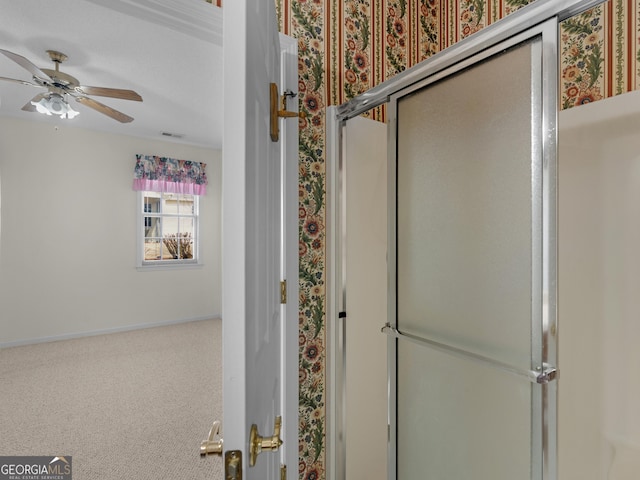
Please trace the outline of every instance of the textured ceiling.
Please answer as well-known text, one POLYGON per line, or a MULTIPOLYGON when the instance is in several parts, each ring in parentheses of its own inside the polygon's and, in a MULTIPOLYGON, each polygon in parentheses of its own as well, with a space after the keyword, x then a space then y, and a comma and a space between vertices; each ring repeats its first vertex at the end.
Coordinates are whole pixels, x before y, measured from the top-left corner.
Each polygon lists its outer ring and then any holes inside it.
MULTIPOLYGON (((59 69, 75 77, 84 85, 135 90, 143 97, 143 103, 103 97, 92 98, 135 118, 134 122, 123 124, 73 101, 70 105, 81 114, 70 121, 22 111, 21 107, 37 94, 46 90, 0 80, 0 116, 18 118, 121 134, 174 141, 215 148, 221 148, 222 128, 222 17, 220 9, 200 0, 0 0, 0 48, 22 55, 41 68, 55 69, 45 50, 58 50, 69 56, 59 69), (163 136, 162 132, 183 135, 181 140, 163 136)), ((0 55, 0 76, 31 81, 31 74, 4 55, 0 55)))

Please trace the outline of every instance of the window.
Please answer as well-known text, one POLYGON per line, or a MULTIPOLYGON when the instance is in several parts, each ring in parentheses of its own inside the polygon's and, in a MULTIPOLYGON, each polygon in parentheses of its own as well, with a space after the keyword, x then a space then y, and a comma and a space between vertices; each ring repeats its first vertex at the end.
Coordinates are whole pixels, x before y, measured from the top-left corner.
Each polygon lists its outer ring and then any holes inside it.
POLYGON ((206 195, 207 178, 204 163, 159 156, 136 154, 136 163, 134 169, 133 190, 138 191, 138 266, 145 267, 187 265, 199 265, 199 195, 206 195))
POLYGON ((198 264, 199 241, 198 227, 199 211, 199 197, 196 195, 176 193, 164 193, 148 191, 139 191, 139 206, 140 250, 141 266, 164 265, 198 264))

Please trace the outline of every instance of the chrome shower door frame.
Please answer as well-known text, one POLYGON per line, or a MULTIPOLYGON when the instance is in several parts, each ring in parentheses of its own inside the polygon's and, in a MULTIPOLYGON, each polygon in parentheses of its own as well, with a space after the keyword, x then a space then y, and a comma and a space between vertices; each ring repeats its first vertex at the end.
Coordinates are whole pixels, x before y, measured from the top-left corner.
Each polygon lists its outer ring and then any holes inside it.
MULTIPOLYGON (((482 366, 526 379, 533 385, 531 391, 531 457, 531 480, 553 480, 556 467, 556 399, 557 395, 556 368, 557 363, 556 322, 556 156, 557 90, 554 83, 557 76, 557 20, 554 18, 490 47, 391 95, 388 104, 389 161, 388 179, 389 231, 388 244, 389 298, 388 323, 383 329, 388 336, 389 410, 390 433, 389 456, 389 479, 398 478, 398 359, 399 343, 410 342, 422 348, 443 353, 482 366), (531 368, 525 369, 439 340, 402 331, 397 313, 398 301, 397 229, 398 195, 397 186, 398 144, 398 104, 404 98, 454 76, 510 49, 528 43, 531 47, 531 124, 531 335, 531 368)), ((486 432, 487 436, 501 434, 498 425, 495 432, 486 432)))

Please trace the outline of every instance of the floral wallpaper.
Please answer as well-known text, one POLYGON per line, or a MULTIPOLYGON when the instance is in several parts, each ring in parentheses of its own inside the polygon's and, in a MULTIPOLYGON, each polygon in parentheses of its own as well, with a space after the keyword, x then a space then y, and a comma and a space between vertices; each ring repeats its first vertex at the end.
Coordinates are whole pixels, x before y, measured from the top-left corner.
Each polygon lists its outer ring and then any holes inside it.
MULTIPOLYGON (((303 480, 325 479, 325 367, 326 363, 325 290, 325 106, 340 104, 514 12, 535 0, 276 0, 280 31, 299 39, 299 107, 307 116, 300 119, 299 173, 300 285, 299 340, 300 417, 299 477, 303 480)), ((561 27, 561 108, 569 108, 636 89, 640 78, 640 0, 611 0, 579 16, 565 21, 561 27)), ((366 115, 381 121, 385 120, 384 107, 378 107, 366 115)))
POLYGON ((601 7, 598 7, 579 17, 568 19, 563 23, 561 31, 562 46, 561 75, 561 102, 562 108, 569 108, 573 106, 591 102, 603 98, 604 83, 603 66, 604 60, 603 53, 604 41, 603 12, 601 7))
POLYGON ((640 1, 622 0, 610 0, 582 15, 564 21, 561 28, 561 108, 569 108, 638 89, 640 78, 640 1))
POLYGON ((324 446, 325 442, 325 366, 326 362, 325 313, 325 153, 325 107, 328 103, 326 86, 329 82, 327 67, 327 44, 326 39, 328 6, 324 0, 282 2, 277 5, 280 22, 287 25, 286 31, 298 38, 299 67, 298 91, 301 111, 305 114, 299 121, 299 307, 299 461, 298 470, 300 478, 316 480, 325 478, 324 446))

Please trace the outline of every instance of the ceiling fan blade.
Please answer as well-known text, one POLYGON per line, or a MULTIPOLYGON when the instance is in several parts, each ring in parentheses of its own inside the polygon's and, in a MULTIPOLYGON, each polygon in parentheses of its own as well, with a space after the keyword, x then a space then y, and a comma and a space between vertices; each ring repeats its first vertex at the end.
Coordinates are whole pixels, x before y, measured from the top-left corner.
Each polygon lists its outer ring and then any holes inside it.
POLYGON ((0 77, 0 80, 4 81, 8 81, 25 85, 30 86, 42 88, 42 85, 38 85, 38 84, 23 80, 10 78, 4 77, 0 77))
POLYGON ((77 101, 82 104, 108 116, 122 123, 128 123, 134 120, 133 118, 125 114, 105 105, 90 98, 81 96, 76 98, 77 101))
POLYGON ((81 94, 116 98, 135 101, 142 101, 142 97, 136 92, 132 90, 117 89, 100 87, 86 86, 82 85, 75 88, 75 91, 81 94))
POLYGON ((33 76, 50 81, 53 81, 50 77, 36 66, 29 60, 22 56, 6 50, 0 49, 0 52, 30 72, 33 76))
POLYGON ((29 102, 22 107, 22 111, 34 112, 36 111, 36 107, 30 102, 36 102, 36 103, 45 97, 46 93, 41 93, 32 98, 29 102))

